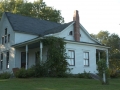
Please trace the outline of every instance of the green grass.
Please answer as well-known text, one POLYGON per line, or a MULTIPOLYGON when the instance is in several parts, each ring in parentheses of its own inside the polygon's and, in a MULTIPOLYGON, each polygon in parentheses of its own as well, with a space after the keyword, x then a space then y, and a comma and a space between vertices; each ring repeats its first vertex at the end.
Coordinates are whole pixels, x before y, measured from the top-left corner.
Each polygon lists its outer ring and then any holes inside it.
POLYGON ((120 79, 112 79, 110 80, 110 84, 108 85, 101 85, 101 83, 99 81, 91 79, 87 79, 75 78, 40 78, 24 79, 17 79, 13 78, 15 79, 0 79, 0 90, 120 90, 120 79))

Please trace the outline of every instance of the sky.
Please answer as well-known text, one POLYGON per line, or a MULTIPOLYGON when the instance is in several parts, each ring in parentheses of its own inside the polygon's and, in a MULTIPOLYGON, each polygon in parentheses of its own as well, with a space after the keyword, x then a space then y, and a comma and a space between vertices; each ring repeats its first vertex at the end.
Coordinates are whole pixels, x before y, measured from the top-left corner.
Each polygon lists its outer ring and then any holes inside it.
MULTIPOLYGON (((42 0, 48 5, 46 6, 50 6, 56 9, 61 11, 61 14, 63 18, 64 16, 65 23, 72 21, 73 19, 74 10, 78 10, 79 12, 80 22, 84 27, 91 35, 91 33, 95 34, 100 33, 98 32, 102 30, 105 31, 107 30, 110 34, 113 34, 114 33, 119 35, 120 37, 120 0, 42 0)), ((28 0, 31 1, 35 1, 33 0, 28 0)))

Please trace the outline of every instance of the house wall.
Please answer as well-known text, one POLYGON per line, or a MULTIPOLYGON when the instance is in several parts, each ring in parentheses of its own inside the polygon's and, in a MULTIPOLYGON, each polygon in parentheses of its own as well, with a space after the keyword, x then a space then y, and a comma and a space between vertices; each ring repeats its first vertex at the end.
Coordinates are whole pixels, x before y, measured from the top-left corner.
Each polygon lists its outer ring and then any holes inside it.
MULTIPOLYGON (((15 36, 11 26, 8 20, 5 15, 3 15, 1 20, 0 27, 0 54, 3 53, 3 68, 4 69, 0 70, 0 72, 7 71, 8 71, 12 72, 12 68, 13 68, 15 63, 14 62, 15 58, 14 60, 15 56, 15 49, 12 47, 10 46, 14 44, 14 36, 15 36), (5 28, 7 28, 7 35, 10 34, 10 42, 7 41, 7 43, 4 43, 2 46, 2 37, 6 36, 5 35, 5 28), (6 69, 6 52, 9 51, 9 69, 6 69)), ((1 67, 1 63, 0 65, 1 67)), ((8 39, 8 36, 7 37, 8 39)))
POLYGON ((35 35, 34 35, 22 33, 15 32, 15 44, 20 43, 25 41, 30 40, 39 36, 35 35))
POLYGON ((84 71, 94 73, 98 72, 96 70, 96 48, 94 46, 90 46, 77 44, 67 43, 66 46, 66 51, 68 54, 68 50, 74 50, 75 52, 75 66, 70 66, 68 67, 72 69, 71 72, 71 73, 75 74, 79 73, 83 73, 84 71), (89 52, 89 66, 84 66, 84 52, 89 52))

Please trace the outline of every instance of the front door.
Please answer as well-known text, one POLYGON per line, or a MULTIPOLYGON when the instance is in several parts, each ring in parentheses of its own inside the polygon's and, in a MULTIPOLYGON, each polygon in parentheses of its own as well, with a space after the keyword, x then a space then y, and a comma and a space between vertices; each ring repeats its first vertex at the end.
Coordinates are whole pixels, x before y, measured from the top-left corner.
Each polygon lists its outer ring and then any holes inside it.
POLYGON ((40 63, 40 52, 38 51, 36 52, 35 53, 35 63, 36 65, 40 63))
POLYGON ((21 68, 25 68, 26 64, 26 52, 21 52, 21 68))

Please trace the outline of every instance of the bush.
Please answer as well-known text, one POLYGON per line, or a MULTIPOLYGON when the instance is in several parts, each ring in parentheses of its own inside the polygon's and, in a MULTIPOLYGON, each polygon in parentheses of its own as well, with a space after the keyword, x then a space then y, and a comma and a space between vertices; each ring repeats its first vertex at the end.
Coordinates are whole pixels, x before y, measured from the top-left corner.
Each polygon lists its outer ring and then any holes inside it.
POLYGON ((26 70, 27 74, 27 77, 35 77, 35 69, 32 67, 26 70))
POLYGON ((113 78, 120 78, 120 72, 118 70, 110 68, 109 71, 110 73, 110 77, 113 78))
POLYGON ((15 74, 16 77, 19 78, 23 78, 36 77, 43 77, 48 75, 47 70, 44 66, 45 65, 41 65, 37 64, 39 65, 35 65, 30 68, 26 70, 23 68, 19 69, 15 74))
POLYGON ((78 74, 78 78, 80 78, 91 79, 92 78, 89 73, 89 72, 84 71, 84 73, 80 73, 78 74))
POLYGON ((109 84, 108 77, 109 79, 109 69, 108 69, 106 64, 106 60, 102 59, 101 60, 97 62, 98 68, 97 69, 99 74, 98 74, 100 78, 101 83, 104 84, 109 84), (103 80, 105 77, 105 81, 103 80), (102 75, 106 74, 105 75, 105 76, 102 75))
POLYGON ((15 76, 18 78, 27 78, 28 76, 27 70, 26 70, 23 68, 19 69, 15 74, 15 76))
POLYGON ((11 74, 10 72, 4 72, 0 74, 0 79, 6 79, 10 78, 11 74))

